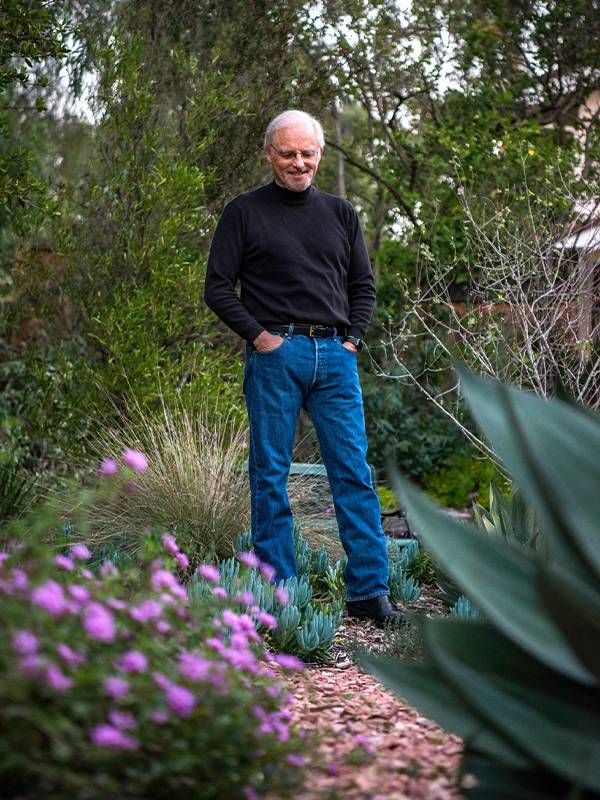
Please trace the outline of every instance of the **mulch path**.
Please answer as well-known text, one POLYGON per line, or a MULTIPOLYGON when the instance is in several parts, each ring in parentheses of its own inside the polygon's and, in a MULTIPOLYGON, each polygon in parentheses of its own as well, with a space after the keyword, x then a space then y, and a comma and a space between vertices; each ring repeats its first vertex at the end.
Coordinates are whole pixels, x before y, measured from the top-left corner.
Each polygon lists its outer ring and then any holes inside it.
MULTIPOLYGON (((316 734, 320 747, 307 766, 305 790, 296 795, 297 800, 458 800, 461 795, 455 783, 462 745, 458 737, 449 734, 381 686, 376 679, 360 670, 352 661, 351 652, 357 645, 376 652, 384 649, 386 633, 372 624, 344 619, 334 645, 332 663, 321 667, 312 667, 288 679, 295 700, 294 713, 299 727, 309 735, 316 734)), ((441 613, 443 606, 436 598, 424 596, 417 602, 416 609, 428 614, 441 613)))

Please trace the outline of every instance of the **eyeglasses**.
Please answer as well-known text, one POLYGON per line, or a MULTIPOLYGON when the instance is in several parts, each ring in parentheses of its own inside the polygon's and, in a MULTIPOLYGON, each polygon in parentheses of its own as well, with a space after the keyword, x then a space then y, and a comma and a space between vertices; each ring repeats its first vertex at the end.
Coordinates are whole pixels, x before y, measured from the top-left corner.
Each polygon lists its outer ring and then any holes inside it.
POLYGON ((315 149, 306 149, 297 151, 287 150, 280 150, 271 143, 270 147, 273 148, 280 158, 286 161, 292 161, 296 159, 297 155, 300 155, 301 159, 304 161, 310 160, 316 157, 319 151, 315 149))

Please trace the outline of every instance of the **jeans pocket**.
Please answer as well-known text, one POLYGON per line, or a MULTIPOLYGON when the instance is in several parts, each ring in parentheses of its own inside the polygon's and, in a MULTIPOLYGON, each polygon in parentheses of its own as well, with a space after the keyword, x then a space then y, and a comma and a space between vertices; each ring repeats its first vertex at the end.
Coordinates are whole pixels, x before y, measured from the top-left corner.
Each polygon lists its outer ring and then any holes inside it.
POLYGON ((262 357, 267 357, 276 353, 282 349, 287 340, 284 336, 280 334, 275 334, 281 337, 281 343, 275 348, 271 350, 265 351, 258 351, 253 345, 253 352, 258 356, 262 357))

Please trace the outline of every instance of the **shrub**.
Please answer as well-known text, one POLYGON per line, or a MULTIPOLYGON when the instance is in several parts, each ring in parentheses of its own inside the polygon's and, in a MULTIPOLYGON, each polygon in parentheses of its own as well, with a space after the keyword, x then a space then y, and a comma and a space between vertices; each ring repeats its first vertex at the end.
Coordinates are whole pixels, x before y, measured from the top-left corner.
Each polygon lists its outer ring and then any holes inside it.
MULTIPOLYGON (((290 699, 275 670, 299 666, 288 656, 267 655, 256 627, 261 616, 242 612, 236 601, 216 591, 190 602, 180 578, 189 567, 173 536, 163 536, 166 554, 153 560, 149 568, 120 571, 107 561, 96 574, 85 565, 90 553, 81 543, 55 555, 46 545, 19 543, 0 555, 0 588, 3 610, 0 644, 0 776, 3 798, 68 797, 80 800, 102 797, 171 799, 197 797, 213 800, 260 797, 271 791, 278 797, 291 797, 301 780, 302 742, 291 726, 290 699)), ((147 557, 158 555, 155 543, 148 539, 147 557)))
POLYGON ((491 481, 499 478, 497 468, 490 459, 478 457, 468 453, 460 452, 452 455, 438 472, 427 474, 423 480, 423 487, 432 498, 442 505, 452 508, 464 508, 470 506, 475 498, 482 505, 486 505, 488 501, 487 495, 489 486, 491 481))
POLYGON ((426 659, 418 665, 364 656, 361 660, 394 691, 466 741, 461 772, 476 777, 463 787, 465 796, 475 798, 504 797, 532 800, 600 797, 600 663, 597 644, 600 631, 599 485, 600 419, 588 411, 559 401, 550 402, 495 382, 478 378, 460 369, 461 384, 475 416, 528 503, 535 509, 547 546, 543 554, 530 546, 517 546, 502 536, 486 536, 472 526, 456 522, 396 476, 394 485, 432 555, 484 616, 484 620, 421 619, 426 659))
POLYGON ((105 545, 121 534, 124 549, 134 554, 143 550, 143 532, 146 527, 159 526, 175 530, 193 565, 212 555, 227 557, 233 554, 236 534, 249 524, 249 502, 247 478, 243 465, 245 446, 245 432, 241 425, 224 419, 211 419, 204 408, 195 413, 181 407, 175 414, 164 405, 161 417, 145 417, 139 408, 130 421, 123 418, 121 428, 104 430, 97 442, 97 451, 103 461, 110 460, 113 453, 122 451, 125 442, 147 454, 148 466, 132 480, 115 475, 115 491, 87 507, 89 531, 86 535, 89 546, 105 545))

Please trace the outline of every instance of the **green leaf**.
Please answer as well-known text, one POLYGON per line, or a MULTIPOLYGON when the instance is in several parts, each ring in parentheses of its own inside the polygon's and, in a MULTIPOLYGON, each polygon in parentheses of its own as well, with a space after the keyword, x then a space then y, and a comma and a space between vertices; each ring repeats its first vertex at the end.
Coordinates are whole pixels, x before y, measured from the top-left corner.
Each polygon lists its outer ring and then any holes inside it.
POLYGON ((588 412, 556 400, 549 402, 530 393, 507 387, 496 381, 477 377, 460 365, 456 365, 464 395, 479 425, 517 484, 533 506, 539 510, 544 532, 549 538, 554 557, 592 586, 600 577, 600 549, 598 545, 600 510, 600 458, 600 419, 588 412))
POLYGON ((478 711, 464 702, 462 696, 453 689, 435 666, 430 663, 403 662, 362 652, 357 659, 358 663, 376 677, 389 689, 447 730, 454 733, 483 751, 510 765, 517 766, 524 766, 532 762, 520 750, 512 745, 500 734, 492 730, 478 711))
POLYGON ((576 582, 566 574, 553 569, 538 573, 538 587, 541 598, 556 624, 561 630, 582 664, 600 680, 600 597, 582 584, 576 582))
POLYGON ((600 788, 600 693, 557 674, 527 654, 490 626, 472 622, 430 620, 425 627, 425 641, 429 655, 438 669, 494 729, 546 767, 581 786, 595 790, 600 788))
POLYGON ((576 658, 564 636, 547 612, 536 588, 537 570, 543 567, 537 557, 479 532, 471 526, 456 521, 433 505, 426 497, 400 478, 396 471, 391 473, 391 481, 401 503, 408 511, 412 526, 417 530, 433 558, 440 561, 444 569, 480 611, 510 639, 555 669, 570 677, 591 685, 595 683, 595 679, 576 658))

